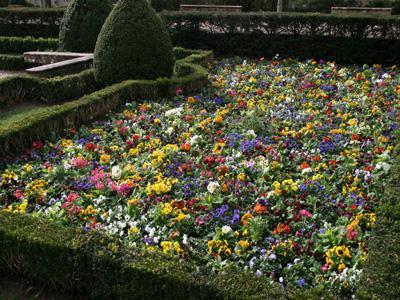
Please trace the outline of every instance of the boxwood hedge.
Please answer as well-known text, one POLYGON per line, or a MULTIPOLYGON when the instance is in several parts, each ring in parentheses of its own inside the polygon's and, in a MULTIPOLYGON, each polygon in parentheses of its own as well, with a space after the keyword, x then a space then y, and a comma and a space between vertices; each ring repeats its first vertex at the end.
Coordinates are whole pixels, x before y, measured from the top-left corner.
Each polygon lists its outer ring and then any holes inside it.
MULTIPOLYGON (((73 99, 92 92, 100 88, 95 80, 93 70, 87 70, 77 74, 67 76, 50 78, 43 78, 27 75, 19 75, 7 77, 0 80, 0 104, 3 108, 5 107, 14 105, 20 102, 26 102, 43 101, 47 103, 56 103, 73 99)), ((0 57, 0 65, 1 63, 1 55, 0 57)))
POLYGON ((37 51, 56 50, 58 46, 58 42, 57 39, 49 38, 44 38, 22 37, 16 37, 0 36, 0 53, 17 53, 21 54, 28 51, 37 51))

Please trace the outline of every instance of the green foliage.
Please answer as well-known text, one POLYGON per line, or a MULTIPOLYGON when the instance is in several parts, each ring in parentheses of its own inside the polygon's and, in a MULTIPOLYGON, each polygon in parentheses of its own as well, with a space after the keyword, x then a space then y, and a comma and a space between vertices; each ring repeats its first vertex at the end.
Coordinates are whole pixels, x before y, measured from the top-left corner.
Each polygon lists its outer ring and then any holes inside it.
POLYGON ((64 13, 64 9, 22 8, 17 8, 19 9, 8 7, 10 8, 0 8, 0 31, 2 36, 18 36, 22 37, 26 36, 41 37, 58 37, 59 33, 59 23, 64 13))
MULTIPOLYGON (((77 127, 84 123, 90 122, 94 119, 114 110, 121 105, 129 101, 145 99, 161 99, 170 98, 175 95, 178 88, 186 92, 194 92, 204 87, 208 82, 208 73, 204 66, 213 58, 212 51, 192 51, 177 49, 182 57, 184 52, 188 56, 176 62, 176 77, 168 78, 159 78, 155 80, 131 80, 116 84, 82 97, 77 100, 63 103, 59 105, 48 106, 43 109, 27 112, 23 117, 23 123, 20 116, 14 121, 7 121, 7 126, 0 126, 0 150, 3 160, 20 153, 30 147, 33 141, 47 138, 55 134, 62 134, 66 128, 77 127)), ((39 100, 43 97, 64 100, 66 96, 70 97, 74 93, 87 93, 89 89, 81 87, 80 77, 84 76, 90 83, 97 87, 94 81, 93 70, 89 70, 77 75, 45 80, 29 76, 22 76, 10 77, 0 80, 0 101, 3 105, 14 104, 18 101, 30 101, 39 100), (63 94, 64 98, 59 95, 63 94)))
POLYGON ((0 0, 0 7, 7 7, 9 3, 9 0, 0 0))
POLYGON ((4 263, 0 264, 0 273, 22 275, 27 276, 41 285, 51 287, 61 293, 94 299, 286 299, 333 299, 332 295, 319 289, 305 290, 284 290, 279 287, 268 284, 265 279, 256 277, 249 272, 233 268, 217 274, 204 267, 196 267, 191 260, 182 260, 162 254, 159 250, 151 252, 135 248, 126 248, 119 240, 96 231, 85 232, 78 228, 68 228, 47 220, 15 214, 0 213, 0 256, 4 263))
POLYGON ((48 38, 19 37, 0 36, 0 53, 21 53, 29 51, 39 51, 56 50, 58 46, 58 42, 56 39, 48 38))
POLYGON ((88 52, 92 53, 96 43, 97 37, 104 22, 112 8, 112 4, 110 0, 71 0, 61 22, 59 39, 60 43, 60 51, 79 52, 88 52))
MULTIPOLYGON (((400 189, 399 185, 400 179, 400 144, 397 144, 394 153, 394 160, 393 165, 390 171, 390 177, 385 189, 384 196, 381 200, 378 222, 373 229, 371 237, 368 243, 368 250, 369 248, 368 258, 365 264, 360 282, 360 286, 357 292, 357 299, 400 299, 400 195, 400 189)), ((397 139, 399 142, 399 136, 397 132, 397 139)))
POLYGON ((94 54, 94 65, 96 78, 100 83, 109 84, 119 82, 129 79, 155 79, 161 77, 169 77, 173 74, 174 60, 171 41, 164 24, 161 19, 149 5, 146 0, 122 0, 118 2, 105 22, 98 37, 94 54))
POLYGON ((346 6, 350 7, 359 6, 360 2, 359 0, 299 0, 295 1, 292 1, 292 5, 291 9, 295 11, 302 12, 313 12, 328 13, 331 11, 331 7, 335 6, 338 7, 346 7, 346 6))
POLYGON ((161 13, 169 29, 174 45, 190 48, 212 49, 219 55, 235 55, 257 57, 271 57, 276 54, 303 59, 313 57, 318 59, 333 60, 342 63, 372 64, 377 63, 388 65, 397 64, 400 59, 400 37, 397 33, 400 27, 400 17, 388 17, 344 16, 301 13, 286 13, 282 14, 270 13, 209 13, 187 12, 165 12, 161 13), (369 51, 372 47, 375 51, 369 51), (207 24, 213 27, 208 28, 207 24))
POLYGON ((20 70, 24 69, 29 66, 24 62, 24 59, 22 55, 14 55, 0 54, 0 69, 5 70, 20 70))
MULTIPOLYGON (((382 218, 374 229, 368 244, 369 248, 368 258, 364 266, 362 276, 360 280, 360 286, 357 292, 357 299, 400 299, 400 293, 400 220, 395 220, 382 218)), ((399 201, 399 194, 397 194, 398 198, 399 201)))
POLYGON ((21 76, 13 76, 0 79, 0 104, 2 107, 9 106, 26 101, 30 102, 35 101, 44 101, 47 103, 55 103, 72 99, 94 91, 99 88, 95 80, 93 70, 87 70, 78 74, 61 77, 48 78, 42 78, 25 75, 21 76))

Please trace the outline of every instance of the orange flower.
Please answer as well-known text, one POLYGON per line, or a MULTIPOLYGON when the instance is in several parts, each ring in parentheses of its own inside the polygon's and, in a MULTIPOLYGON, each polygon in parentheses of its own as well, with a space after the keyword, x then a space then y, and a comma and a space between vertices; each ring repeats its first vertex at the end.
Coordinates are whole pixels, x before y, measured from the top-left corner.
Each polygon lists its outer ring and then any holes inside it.
POLYGON ((181 149, 184 151, 189 152, 191 148, 190 144, 189 143, 185 143, 181 145, 181 149))
POLYGON ((300 165, 300 167, 302 170, 305 169, 309 168, 311 166, 306 162, 302 162, 300 165))
POLYGON ((254 218, 253 217, 253 215, 249 212, 246 213, 246 214, 242 216, 241 221, 243 225, 247 225, 248 223, 248 219, 254 218))
POLYGON ((191 96, 187 98, 187 102, 191 104, 196 102, 195 98, 191 96))
POLYGON ((254 211, 258 214, 262 214, 267 212, 267 207, 261 204, 257 203, 254 208, 254 211))

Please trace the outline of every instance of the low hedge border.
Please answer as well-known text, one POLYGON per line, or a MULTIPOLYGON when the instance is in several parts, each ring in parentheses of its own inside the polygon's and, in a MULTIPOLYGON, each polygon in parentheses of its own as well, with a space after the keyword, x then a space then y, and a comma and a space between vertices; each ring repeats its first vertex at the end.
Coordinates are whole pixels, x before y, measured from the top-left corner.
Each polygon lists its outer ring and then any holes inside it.
MULTIPOLYGON (((22 55, 21 55, 1 54, 0 55, 0 69, 5 70, 22 70, 30 66, 30 64, 25 63, 24 59, 22 55)), ((0 103, 1 105, 1 100, 0 103)))
POLYGON ((93 70, 86 70, 77 74, 67 76, 50 78, 43 78, 27 75, 19 75, 7 77, 0 79, 0 106, 5 107, 12 106, 21 102, 28 102, 43 101, 52 104, 73 99, 92 92, 100 88, 98 84, 96 83, 93 70))
MULTIPOLYGON (((27 114, 25 122, 16 124, 7 128, 0 128, 0 151, 3 157, 13 156, 30 147, 35 140, 43 139, 56 133, 61 133, 67 128, 75 127, 99 117, 110 111, 114 110, 120 105, 128 101, 144 99, 159 99, 170 98, 175 95, 178 88, 186 92, 190 92, 201 89, 208 83, 208 71, 203 67, 205 63, 212 61, 213 55, 211 51, 193 51, 191 55, 176 62, 176 71, 177 77, 167 78, 160 78, 156 80, 129 80, 110 86, 74 101, 66 102, 62 104, 50 106, 38 113, 27 114)), ((37 99, 40 93, 41 79, 27 76, 11 77, 2 80, 7 82, 8 103, 14 97, 21 99, 37 99)), ((73 75, 64 78, 48 80, 47 84, 53 83, 58 88, 53 90, 55 98, 57 90, 66 90, 68 94, 79 91, 73 77, 82 75, 73 75), (66 88, 66 78, 68 78, 68 84, 75 86, 66 88), (59 85, 52 82, 59 80, 59 85)), ((93 77, 93 70, 85 71, 90 81, 93 77)), ((5 94, 1 87, 6 85, 0 83, 0 96, 5 94)), ((177 53, 186 51, 177 48, 177 53)), ((3 104, 7 102, 4 97, 3 104)))
POLYGON ((39 285, 52 288, 60 293, 93 299, 285 299, 334 299, 331 295, 318 289, 302 290, 285 290, 278 286, 272 286, 263 279, 245 271, 232 268, 218 274, 212 273, 204 267, 196 267, 192 261, 182 260, 163 254, 158 250, 151 252, 134 248, 126 248, 119 240, 95 231, 85 232, 81 229, 68 227, 43 219, 16 214, 0 213, 0 273, 7 274, 13 273, 30 279, 39 285))
POLYGON ((57 50, 58 46, 58 40, 53 38, 44 38, 22 37, 16 37, 0 36, 0 53, 21 53, 29 51, 40 51, 57 50))
MULTIPOLYGON (((368 244, 369 248, 368 258, 364 266, 359 288, 357 294, 357 299, 400 299, 400 184, 400 144, 398 143, 394 153, 394 161, 390 173, 390 178, 386 186, 379 210, 379 219, 373 230, 368 244)), ((399 133, 397 139, 399 142, 399 133)))

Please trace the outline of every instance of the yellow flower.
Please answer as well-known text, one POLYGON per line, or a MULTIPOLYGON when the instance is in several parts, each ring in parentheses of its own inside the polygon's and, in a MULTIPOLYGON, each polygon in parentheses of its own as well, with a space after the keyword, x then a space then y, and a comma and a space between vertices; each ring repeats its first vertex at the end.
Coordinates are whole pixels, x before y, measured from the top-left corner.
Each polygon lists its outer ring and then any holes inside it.
POLYGON ((357 124, 358 120, 354 118, 353 118, 349 120, 348 123, 350 126, 353 126, 357 124))
POLYGON ((128 234, 134 235, 140 232, 140 229, 136 226, 131 227, 128 231, 128 234))
POLYGON ((103 165, 108 164, 110 162, 111 156, 106 154, 102 154, 100 158, 100 163, 103 165))
POLYGON ((195 98, 191 96, 187 98, 187 102, 191 104, 196 102, 195 98))
POLYGON ((346 265, 344 263, 340 263, 342 264, 339 264, 338 268, 339 272, 343 272, 341 271, 346 268, 346 265))
POLYGON ((219 124, 223 122, 223 116, 219 115, 218 115, 214 118, 214 122, 219 124))
POLYGON ((187 215, 183 213, 179 213, 179 215, 173 219, 175 223, 176 222, 180 222, 187 219, 188 215, 187 215))
POLYGON ((61 141, 61 145, 63 149, 68 148, 73 146, 73 141, 68 139, 62 139, 61 141))
POLYGON ((25 164, 23 168, 25 169, 23 170, 27 173, 30 173, 32 170, 32 165, 28 164, 25 164))
POLYGON ((242 173, 241 173, 237 175, 237 179, 240 181, 242 181, 242 182, 246 180, 246 174, 242 173))
POLYGON ((223 149, 225 145, 225 143, 221 143, 219 142, 214 145, 213 153, 217 154, 221 154, 223 149))

